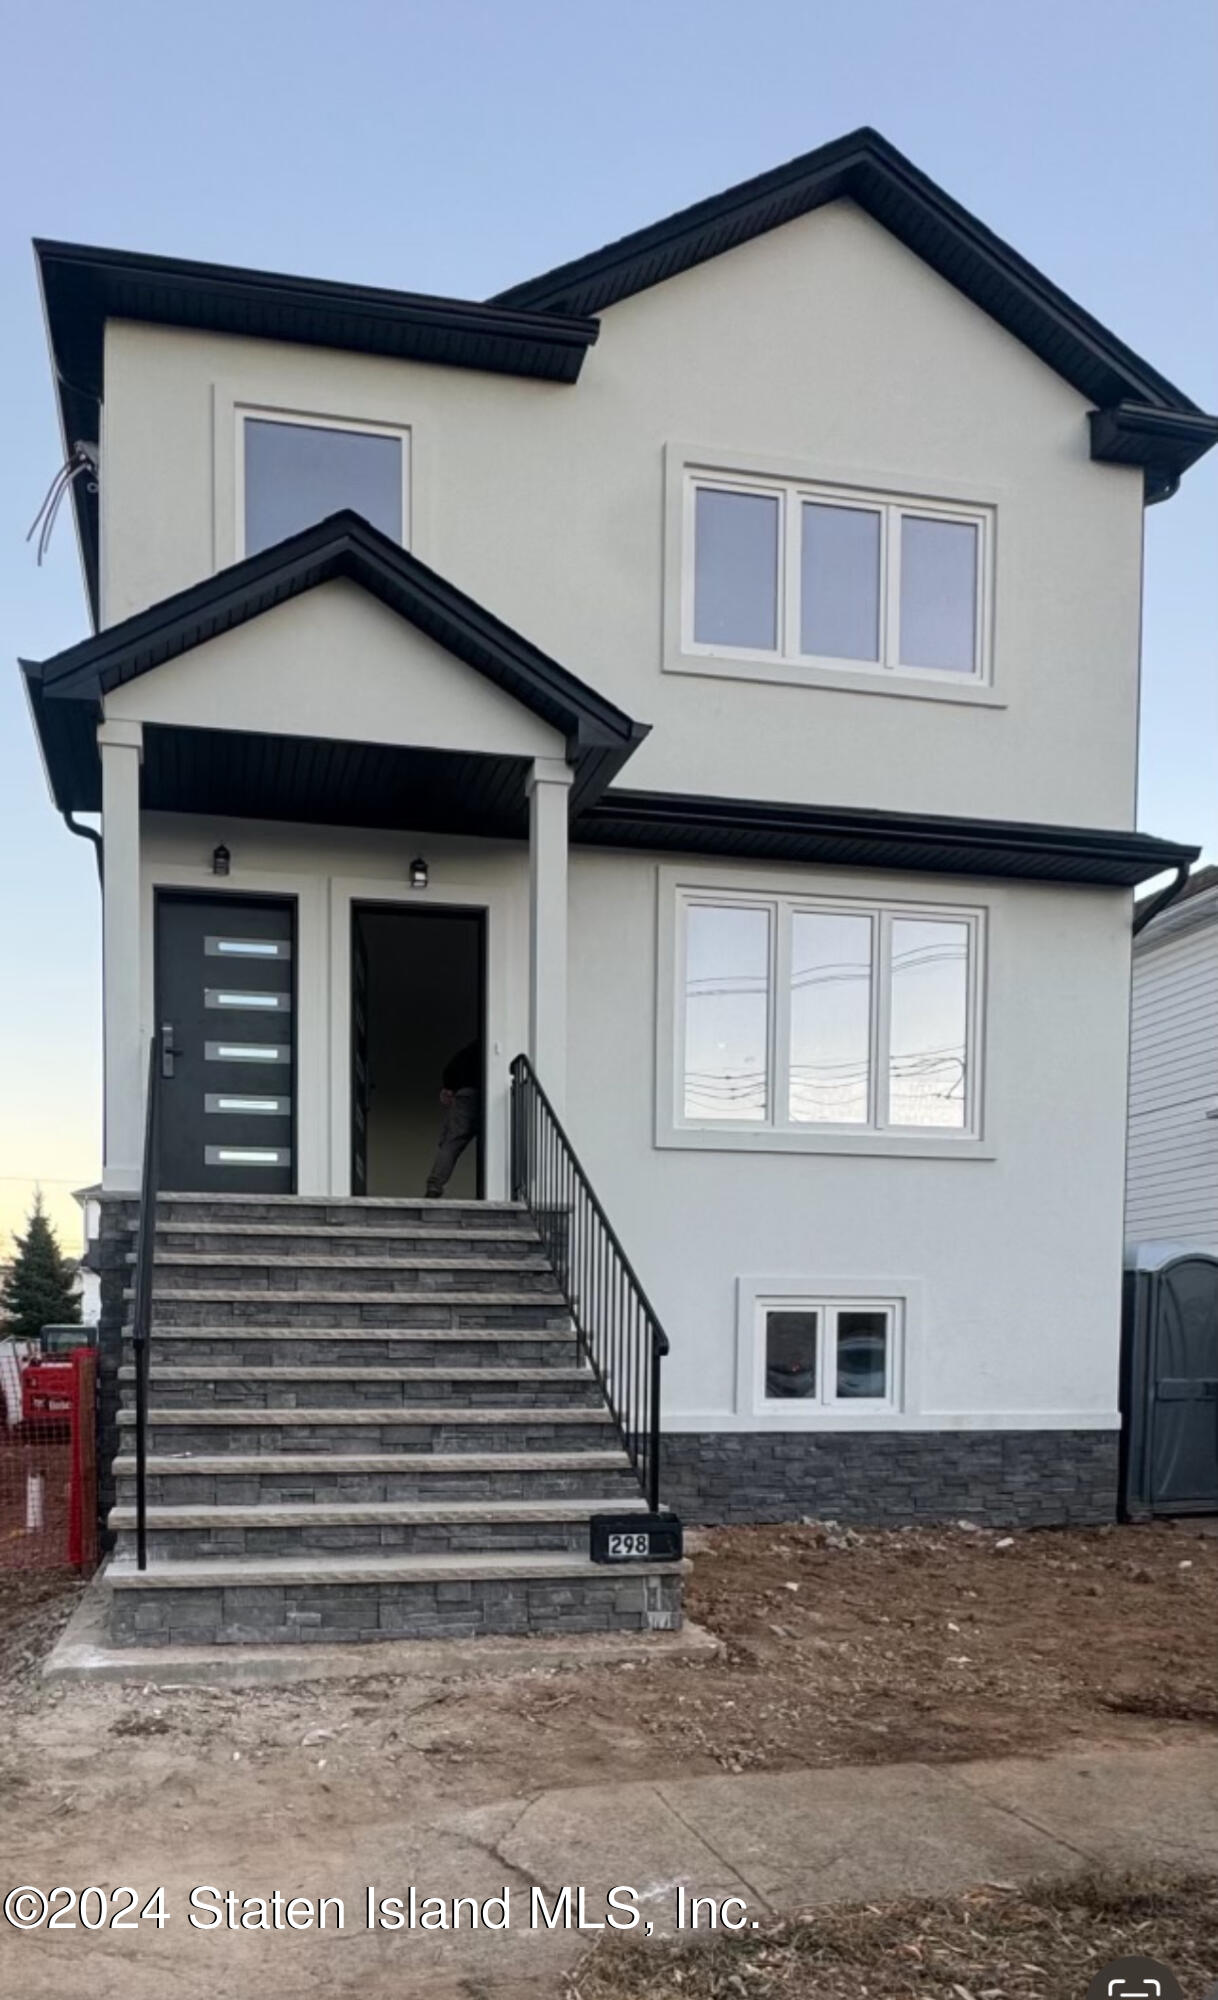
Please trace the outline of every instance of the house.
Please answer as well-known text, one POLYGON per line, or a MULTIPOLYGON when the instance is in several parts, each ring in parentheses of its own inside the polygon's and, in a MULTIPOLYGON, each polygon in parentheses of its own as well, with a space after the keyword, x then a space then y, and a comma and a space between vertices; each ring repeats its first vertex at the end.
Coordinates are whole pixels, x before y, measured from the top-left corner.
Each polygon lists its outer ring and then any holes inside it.
POLYGON ((1218 1254, 1218 866, 1206 866, 1192 875, 1183 893, 1142 928, 1134 942, 1126 1210, 1126 1236, 1133 1247, 1159 1241, 1218 1254))
POLYGON ((137 1568, 133 1412, 120 1411, 114 1630, 145 1642, 674 1622, 680 1581, 642 1529, 626 1575, 586 1562, 589 1510, 663 1503, 692 1519, 1094 1521, 1114 1511, 1132 890, 1196 853, 1134 829, 1143 507, 1168 499, 1218 424, 873 132, 864 129, 485 302, 433 298, 59 243, 36 246, 94 635, 24 672, 53 795, 64 816, 102 812, 105 1064, 102 1330, 111 1399, 135 1394, 117 1366, 145 1154, 145 1075, 156 1079, 149 1193, 161 1195, 151 1309, 147 1570, 137 1568), (483 1051, 483 1128, 443 1206, 422 1203, 443 1062, 473 1039, 483 1051))

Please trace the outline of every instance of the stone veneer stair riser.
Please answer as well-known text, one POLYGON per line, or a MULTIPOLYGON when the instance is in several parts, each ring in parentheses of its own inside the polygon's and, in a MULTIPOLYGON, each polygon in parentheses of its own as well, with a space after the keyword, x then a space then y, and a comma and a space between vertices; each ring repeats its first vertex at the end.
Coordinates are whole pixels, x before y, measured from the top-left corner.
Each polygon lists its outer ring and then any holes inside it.
MULTIPOLYGON (((387 1637, 667 1629, 680 1623, 681 1566, 604 1569, 587 1560, 589 1514, 643 1507, 637 1479, 577 1339, 557 1280, 528 1214, 516 1205, 168 1197, 159 1206, 151 1327, 147 1572, 135 1569, 134 1376, 128 1343, 118 1375, 117 1550, 109 1569, 111 1634, 121 1643, 256 1644, 387 1637)), ((121 1303, 131 1309, 130 1252, 121 1303)))
MULTIPOLYGON (((591 1504, 605 1497, 614 1507, 638 1499, 638 1482, 620 1451, 587 1451, 574 1453, 481 1455, 475 1452, 454 1455, 397 1453, 385 1456, 260 1454, 250 1458, 221 1457, 150 1461, 147 1482, 148 1506, 244 1506, 260 1504, 416 1502, 580 1498, 591 1504)), ((136 1494, 133 1461, 116 1460, 118 1506, 134 1507, 136 1494)))

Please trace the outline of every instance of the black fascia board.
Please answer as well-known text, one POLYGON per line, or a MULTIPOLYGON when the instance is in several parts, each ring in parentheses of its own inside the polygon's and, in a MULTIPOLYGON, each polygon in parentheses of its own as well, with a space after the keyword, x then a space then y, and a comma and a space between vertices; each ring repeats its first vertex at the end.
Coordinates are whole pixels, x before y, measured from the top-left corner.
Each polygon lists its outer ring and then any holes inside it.
MULTIPOLYGON (((107 319, 121 318, 168 326, 252 336, 573 384, 599 329, 594 318, 368 287, 36 238, 34 243, 66 451, 80 441, 97 445, 104 388, 104 330, 107 319)), ((99 533, 96 489, 80 478, 71 488, 93 622, 99 620, 99 533)))
POLYGON ((1103 408, 1125 402, 1199 415, 1199 406, 951 196, 873 128, 863 127, 553 270, 496 294, 494 304, 592 314, 837 199, 851 198, 1083 394, 1103 408))
POLYGON ((1075 883, 1081 886, 1133 887, 1169 869, 1191 866, 1201 850, 1137 832, 1006 821, 639 791, 614 788, 574 822, 571 837, 578 844, 900 871, 1075 883))
MULTIPOLYGON (((485 676, 562 734, 574 773, 570 810, 578 811, 599 795, 650 731, 357 514, 345 510, 190 587, 40 663, 21 662, 48 765, 55 761, 56 795, 78 789, 97 758, 80 737, 80 712, 85 712, 90 737, 105 695, 115 688, 319 585, 342 578, 356 582, 436 643, 485 676), (52 711, 70 706, 79 713, 70 720, 56 720, 52 711)), ((74 797, 78 810, 92 809, 74 797)))
POLYGON ((1100 462, 1144 467, 1146 501, 1151 504, 1170 497, 1177 489, 1183 475, 1218 439, 1218 417, 1181 410, 1167 410, 1128 401, 1090 412, 1091 458, 1100 462))

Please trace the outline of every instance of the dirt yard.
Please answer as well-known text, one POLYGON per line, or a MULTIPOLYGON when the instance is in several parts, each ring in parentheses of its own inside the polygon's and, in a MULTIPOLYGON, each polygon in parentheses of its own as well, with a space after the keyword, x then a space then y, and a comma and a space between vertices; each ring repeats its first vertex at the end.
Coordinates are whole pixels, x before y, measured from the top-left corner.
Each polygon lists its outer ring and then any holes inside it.
POLYGON ((720 1660, 534 1670, 504 1679, 417 1690, 387 1676, 282 1689, 161 1687, 156 1653, 148 1653, 149 1691, 112 1686, 42 1690, 33 1670, 78 1594, 70 1575, 0 1577, 0 1702, 10 1718, 0 1750, 0 1785, 22 1789, 33 1758, 42 1784, 71 1779, 78 1811, 95 1788, 107 1789, 107 1747, 143 1739, 175 1744, 177 1756, 205 1754, 218 1740, 288 1781, 302 1738, 324 1730, 334 1763, 353 1777, 366 1764, 368 1785, 396 1796, 406 1774, 490 1798, 527 1786, 846 1763, 950 1760, 1040 1752, 1079 1741, 1147 1740, 1218 1728, 1218 1538, 1173 1526, 1006 1535, 974 1530, 859 1532, 815 1524, 711 1531, 696 1534, 688 1613, 725 1643, 720 1660), (72 1771, 82 1742, 89 1744, 90 1769, 72 1771))
MULTIPOLYGON (((1212 1742, 1218 1725, 1218 1538, 1171 1526, 1005 1536, 966 1528, 866 1534, 813 1525, 716 1531, 696 1536, 689 1613, 724 1641, 720 1659, 523 1671, 499 1680, 421 1683, 380 1676, 278 1688, 184 1687, 151 1651, 144 1685, 43 1687, 36 1668, 79 1591, 68 1578, 0 1576, 0 1859, 11 1882, 91 1881, 122 1827, 123 1868, 155 1880, 157 1856, 207 1857, 207 1880, 248 1878, 267 1852, 316 1879, 318 1855, 357 1845, 369 1827, 402 1827, 439 1806, 465 1812, 550 1788, 847 1763, 962 1760, 1086 1745, 1212 1742)), ((733 1969, 728 1983, 672 1988, 687 1995, 794 1994, 793 1973, 733 1969)), ((61 1984, 42 1992, 153 1995, 157 1986, 61 1984)), ((199 1996, 212 1993, 214 1976, 201 1959, 199 1996)), ((339 1990, 301 1982, 292 1999, 339 1990)), ((902 1994, 906 1987, 870 1985, 871 1994, 902 1994)))
POLYGON ((624 1946, 598 1951, 567 1988, 568 2000, 737 2000, 742 1993, 752 2000, 883 2000, 1083 2000, 1093 1975, 1115 1959, 1137 1953, 1169 1965, 1190 2000, 1213 1990, 1205 1983, 1218 1959, 1218 1882, 1203 1876, 1136 1884, 1101 1877, 1023 1893, 989 1886, 957 1901, 856 1908, 819 1914, 814 1923, 776 1925, 755 1937, 719 1938, 694 1945, 624 1946))

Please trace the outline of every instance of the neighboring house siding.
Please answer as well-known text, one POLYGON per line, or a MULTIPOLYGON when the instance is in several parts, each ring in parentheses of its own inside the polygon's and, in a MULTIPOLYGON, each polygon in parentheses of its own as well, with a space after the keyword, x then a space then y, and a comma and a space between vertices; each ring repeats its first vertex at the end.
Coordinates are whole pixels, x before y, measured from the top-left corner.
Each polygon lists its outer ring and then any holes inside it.
POLYGON ((1155 937, 1152 929, 1134 961, 1126 1229, 1131 1242, 1169 1237, 1218 1247, 1218 988, 1218 906, 1207 919, 1177 937, 1155 937))

